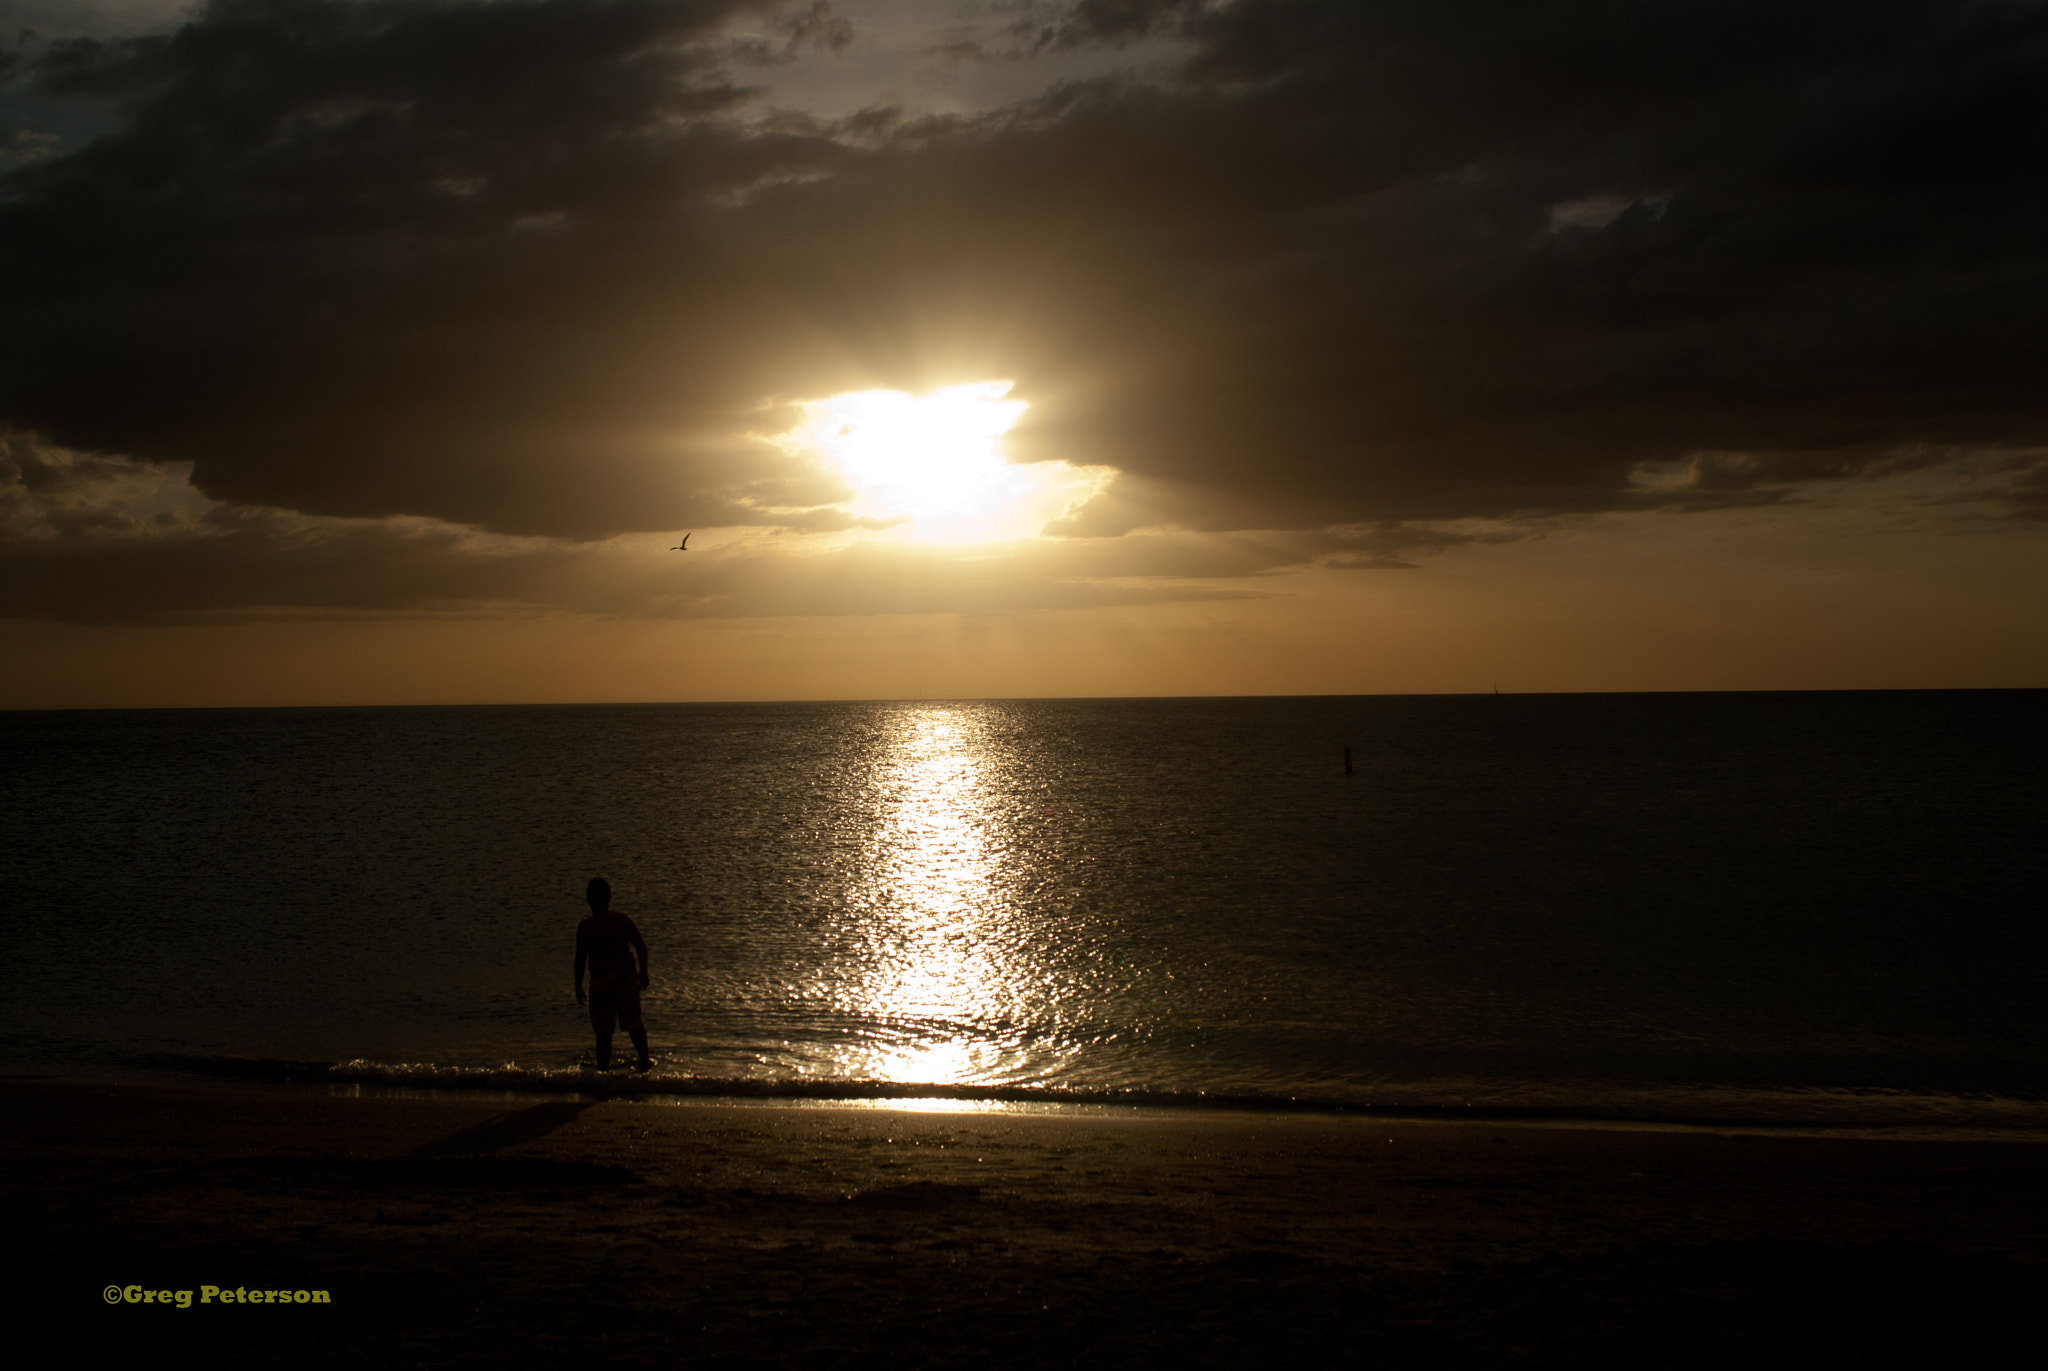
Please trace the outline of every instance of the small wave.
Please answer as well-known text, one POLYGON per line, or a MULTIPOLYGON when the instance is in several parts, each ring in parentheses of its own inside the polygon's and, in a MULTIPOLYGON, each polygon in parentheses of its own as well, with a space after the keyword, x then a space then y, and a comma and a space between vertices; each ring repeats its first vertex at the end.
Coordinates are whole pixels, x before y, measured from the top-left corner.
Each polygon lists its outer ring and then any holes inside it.
POLYGON ((706 1099, 800 1102, 1054 1109, 1136 1108, 1340 1115, 1418 1121, 1459 1121, 1596 1126, 1866 1132, 1890 1135, 2048 1137, 2048 1100, 1806 1089, 1766 1090, 1704 1087, 1649 1090, 1589 1082, 1559 1082, 1550 1090, 1524 1083, 1495 1085, 1493 1100, 1482 1082, 1411 1083, 1369 1100, 1324 1097, 1309 1093, 1220 1092, 1049 1084, 975 1085, 840 1078, 699 1076, 657 1069, 644 1075, 620 1071, 599 1073, 592 1065, 544 1066, 507 1062, 494 1066, 354 1060, 338 1062, 159 1055, 151 1064, 183 1074, 248 1081, 395 1091, 570 1095, 587 1098, 706 1099))
MULTIPOLYGON (((1197 1092, 1045 1085, 968 1085, 847 1078, 730 1077, 671 1074, 656 1070, 643 1075, 618 1071, 601 1073, 589 1066, 554 1068, 507 1063, 499 1066, 453 1066, 430 1063, 381 1063, 359 1059, 324 1065, 319 1078, 331 1083, 454 1090, 571 1092, 616 1097, 679 1097, 811 1101, 891 1101, 938 1100, 967 1103, 1062 1105, 1113 1105, 1182 1108, 1299 1109, 1338 1112, 1356 1111, 1357 1106, 1341 1102, 1254 1094, 1220 1095, 1197 1092)), ((295 1081, 315 1078, 297 1073, 295 1081)), ((295 1072, 307 1064, 291 1064, 295 1072)))
MULTIPOLYGON (((1391 1112, 1378 1105, 1309 1096, 1059 1085, 970 1085, 849 1078, 705 1076, 663 1073, 600 1072, 590 1065, 551 1067, 509 1062, 493 1066, 361 1060, 338 1062, 160 1055, 151 1059, 152 1066, 203 1076, 275 1083, 347 1085, 440 1091, 540 1092, 621 1097, 678 1097, 813 1101, 897 1101, 930 1100, 969 1103, 1107 1106, 1378 1114, 1391 1112)), ((1404 1115, 1479 1118, 1533 1115, 1541 1111, 1518 1108, 1414 1106, 1400 1110, 1404 1115)))

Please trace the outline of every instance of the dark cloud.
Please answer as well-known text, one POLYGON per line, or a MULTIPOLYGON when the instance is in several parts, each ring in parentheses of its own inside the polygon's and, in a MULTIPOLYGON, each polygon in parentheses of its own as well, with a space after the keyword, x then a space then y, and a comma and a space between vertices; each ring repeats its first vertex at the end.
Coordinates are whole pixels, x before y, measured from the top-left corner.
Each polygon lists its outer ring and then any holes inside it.
MULTIPOLYGON (((1384 524, 1322 530, 1233 533, 1162 532, 1109 539, 1041 539, 973 546, 892 542, 819 547, 798 536, 698 536, 688 556, 668 556, 667 539, 574 540, 509 536, 418 517, 338 518, 212 501, 191 486, 182 467, 64 451, 17 432, 0 432, 0 606, 0 617, 47 617, 98 623, 149 624, 394 614, 517 618, 559 612, 631 617, 708 618, 877 614, 1022 612, 1267 596, 1231 583, 1311 566, 1345 569, 1407 568, 1416 556, 1515 534, 1384 524)), ((824 511, 792 521, 808 533, 888 526, 891 522, 824 511)))
POLYGON ((636 523, 711 522, 748 499, 821 504, 835 492, 779 489, 816 483, 742 436, 760 420, 761 372, 774 321, 734 326, 748 311, 717 262, 716 205, 769 178, 825 171, 842 155, 829 138, 743 130, 730 116, 749 96, 729 79, 723 25, 761 6, 716 1, 568 0, 487 5, 244 0, 217 4, 170 37, 58 44, 37 68, 50 89, 128 100, 131 131, 17 175, 0 221, 7 262, 6 417, 74 447, 196 462, 201 485, 222 497, 337 514, 424 513, 505 527, 599 533, 636 523))
POLYGON ((1197 318, 1175 317, 1164 339, 1194 339, 1209 355, 1147 377, 1150 404, 1131 405, 1131 387, 1105 387, 1098 411, 1069 416, 1090 437, 1115 431, 1115 464, 1134 475, 1240 489, 1255 513, 1311 518, 1318 508, 1417 517, 1627 506, 1632 467, 1706 449, 1817 477, 1857 470, 1902 445, 2032 443, 2041 432, 2042 294, 2045 13, 2038 5, 1273 4, 1210 8, 1185 23, 1200 43, 1188 86, 1140 111, 1129 97, 1067 112, 1065 127, 1121 125, 1129 149, 1159 112, 1162 141, 1131 164, 1198 229, 1162 262, 1200 291, 1197 318))
MULTIPOLYGON (((0 586, 0 616, 111 624, 184 624, 262 619, 409 616, 517 618, 559 613, 613 617, 678 619, 1029 612, 1258 597, 1262 592, 1178 582, 1122 583, 1095 575, 1091 557, 1053 553, 966 563, 951 549, 876 544, 801 554, 757 545, 660 562, 592 544, 492 539, 460 527, 405 520, 310 521, 281 512, 242 509, 216 519, 202 535, 95 545, 51 544, 6 549, 11 575, 0 586)), ((1215 560, 1159 548, 1151 563, 1209 565, 1215 560)))
POLYGON ((2020 468, 2006 493, 2012 503, 2014 517, 2048 521, 2048 460, 2037 460, 2020 468))
POLYGON ((1015 0, 1010 7, 1016 15, 1008 27, 1009 37, 1030 49, 1064 51, 1100 45, 1122 46, 1165 32, 1185 31, 1199 16, 1205 0, 1071 0, 1071 4, 1053 0, 1015 0))
POLYGON ((811 4, 788 15, 778 26, 787 37, 787 45, 790 52, 805 47, 837 52, 852 44, 854 33, 851 23, 835 13, 829 0, 812 0, 811 4))
POLYGON ((919 50, 919 57, 950 63, 982 63, 991 59, 980 42, 969 40, 959 40, 932 46, 919 50))
MULTIPOLYGON (((209 497, 322 518, 418 516, 501 533, 573 538, 740 522, 831 527, 843 488, 764 442, 805 396, 1006 376, 1031 403, 1012 454, 1116 467, 1119 483, 1053 531, 1093 539, 1168 523, 1195 530, 1406 529, 1590 511, 1778 499, 1789 484, 1868 476, 1920 454, 2048 444, 2048 6, 2016 0, 1245 0, 1224 4, 1098 0, 1023 8, 1024 36, 1049 50, 1173 37, 1186 58, 1172 73, 1081 82, 988 117, 822 121, 772 111, 776 52, 846 39, 828 6, 708 0, 216 0, 173 34, 48 44, 20 64, 42 92, 117 105, 121 130, 11 172, 0 207, 0 419, 71 449, 186 464, 209 497), (1644 482, 1659 465, 1685 467, 1688 481, 1644 482)), ((1403 562, 1402 535, 1326 553, 1362 566, 1403 562)))

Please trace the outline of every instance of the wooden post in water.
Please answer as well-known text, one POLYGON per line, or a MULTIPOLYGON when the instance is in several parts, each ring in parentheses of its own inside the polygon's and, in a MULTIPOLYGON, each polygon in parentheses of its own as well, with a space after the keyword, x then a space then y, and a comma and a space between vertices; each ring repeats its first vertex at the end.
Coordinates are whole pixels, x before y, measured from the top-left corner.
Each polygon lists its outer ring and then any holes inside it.
POLYGON ((1352 749, 1347 744, 1343 749, 1343 774, 1349 776, 1353 774, 1352 759, 1352 749))

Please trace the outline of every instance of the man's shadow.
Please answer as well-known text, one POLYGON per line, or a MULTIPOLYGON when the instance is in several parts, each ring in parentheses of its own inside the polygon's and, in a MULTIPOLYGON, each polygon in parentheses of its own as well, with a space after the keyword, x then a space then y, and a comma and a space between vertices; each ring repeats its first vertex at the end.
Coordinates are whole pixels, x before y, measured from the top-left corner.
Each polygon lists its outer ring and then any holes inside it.
POLYGON ((419 1159, 479 1155, 538 1139, 572 1121, 599 1100, 582 1100, 543 1103, 491 1119, 415 1149, 408 1157, 419 1159))

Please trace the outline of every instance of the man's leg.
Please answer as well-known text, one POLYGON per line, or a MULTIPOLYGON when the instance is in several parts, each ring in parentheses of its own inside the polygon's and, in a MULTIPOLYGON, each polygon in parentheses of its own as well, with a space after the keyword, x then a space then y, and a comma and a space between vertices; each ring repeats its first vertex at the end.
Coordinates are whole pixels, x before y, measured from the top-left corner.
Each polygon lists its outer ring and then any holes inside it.
POLYGON ((638 1064, 643 1071, 652 1065, 646 1032, 637 997, 620 1017, 638 1053, 638 1064))
POLYGON ((614 1011, 600 1014, 596 1006, 597 997, 593 994, 593 1005, 591 1020, 595 1036, 595 1053, 597 1069, 601 1071, 609 1070, 616 1015, 614 1011))

